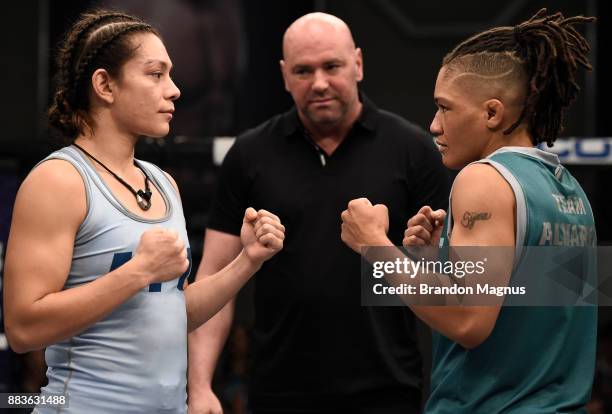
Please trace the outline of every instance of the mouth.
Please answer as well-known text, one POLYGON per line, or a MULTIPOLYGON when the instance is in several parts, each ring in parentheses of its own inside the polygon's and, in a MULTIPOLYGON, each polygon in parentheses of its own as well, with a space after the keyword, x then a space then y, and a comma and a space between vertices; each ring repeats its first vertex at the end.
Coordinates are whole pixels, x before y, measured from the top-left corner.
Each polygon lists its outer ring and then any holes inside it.
POLYGON ((333 98, 324 98, 322 99, 315 99, 310 101, 311 104, 319 105, 323 104, 327 104, 333 101, 333 98))
POLYGON ((170 121, 173 117, 174 109, 169 109, 171 110, 160 111, 161 114, 164 114, 168 116, 168 117, 170 121))
POLYGON ((447 145, 442 143, 438 140, 437 139, 434 141, 437 147, 438 151, 442 152, 446 150, 448 146, 447 145))

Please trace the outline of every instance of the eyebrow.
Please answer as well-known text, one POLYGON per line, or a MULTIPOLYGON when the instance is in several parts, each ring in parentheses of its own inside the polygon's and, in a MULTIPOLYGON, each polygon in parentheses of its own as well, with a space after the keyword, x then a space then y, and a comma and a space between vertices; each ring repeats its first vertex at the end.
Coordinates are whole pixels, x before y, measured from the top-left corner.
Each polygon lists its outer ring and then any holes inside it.
MULTIPOLYGON (((323 61, 321 65, 323 66, 331 64, 344 64, 346 60, 339 58, 333 58, 323 61)), ((295 70, 296 68, 303 69, 307 69, 312 68, 316 65, 313 65, 309 63, 297 63, 291 68, 295 70)))
POLYGON ((312 69, 312 65, 304 64, 295 64, 291 69, 292 72, 296 72, 302 70, 310 70, 312 69))
POLYGON ((324 64, 344 63, 345 59, 339 58, 331 58, 333 59, 329 59, 325 61, 324 60, 324 64))
POLYGON ((157 64, 161 65, 163 69, 170 68, 168 69, 172 69, 172 65, 164 61, 155 59, 149 59, 145 61, 145 65, 150 66, 148 65, 153 65, 157 64))

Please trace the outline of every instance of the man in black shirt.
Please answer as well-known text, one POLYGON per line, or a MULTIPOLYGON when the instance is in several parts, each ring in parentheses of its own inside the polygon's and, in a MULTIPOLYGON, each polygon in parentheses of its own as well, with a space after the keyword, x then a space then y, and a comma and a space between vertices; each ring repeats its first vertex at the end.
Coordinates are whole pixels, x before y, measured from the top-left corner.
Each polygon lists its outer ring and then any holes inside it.
MULTIPOLYGON (((254 413, 343 413, 408 414, 420 411, 421 359, 417 348, 414 315, 405 308, 373 308, 360 305, 360 257, 343 244, 340 235, 340 214, 349 200, 360 197, 389 206, 391 240, 401 245, 405 223, 423 204, 437 208, 446 206, 449 179, 431 139, 422 129, 391 113, 379 109, 357 90, 363 73, 361 49, 355 47, 349 28, 338 17, 314 12, 295 21, 284 34, 281 66, 286 88, 295 102, 294 108, 241 135, 226 156, 221 171, 220 182, 206 232, 204 256, 197 278, 209 275, 232 260, 240 250, 239 235, 242 213, 247 205, 277 213, 286 227, 285 249, 262 266, 255 279, 255 321, 253 331, 254 354, 250 380, 250 404, 254 413)), ((220 405, 210 388, 215 363, 231 324, 233 308, 228 306, 190 337, 189 395, 190 413, 220 412, 220 405)))

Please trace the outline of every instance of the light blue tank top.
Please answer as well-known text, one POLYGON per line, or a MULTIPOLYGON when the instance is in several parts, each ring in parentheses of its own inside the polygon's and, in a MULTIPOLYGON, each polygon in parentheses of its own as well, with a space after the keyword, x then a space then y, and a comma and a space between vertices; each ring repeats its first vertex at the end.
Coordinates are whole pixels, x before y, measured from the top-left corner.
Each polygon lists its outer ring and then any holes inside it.
MULTIPOLYGON (((182 286, 191 269, 191 263, 188 271, 181 277, 168 282, 149 285, 121 305, 105 318, 65 341, 49 346, 46 351, 48 385, 41 390, 43 394, 68 394, 69 407, 60 409, 40 406, 33 413, 185 413, 186 409, 187 333, 186 305, 182 286)), ((118 267, 130 259, 137 247, 142 233, 155 226, 177 230, 187 247, 188 241, 183 213, 179 195, 163 172, 154 164, 139 161, 164 199, 167 209, 165 217, 155 220, 144 219, 132 213, 117 200, 96 171, 90 160, 74 147, 67 147, 53 153, 44 160, 59 159, 68 161, 78 170, 85 184, 87 200, 87 214, 76 235, 70 272, 64 287, 68 289, 93 281, 118 267)))

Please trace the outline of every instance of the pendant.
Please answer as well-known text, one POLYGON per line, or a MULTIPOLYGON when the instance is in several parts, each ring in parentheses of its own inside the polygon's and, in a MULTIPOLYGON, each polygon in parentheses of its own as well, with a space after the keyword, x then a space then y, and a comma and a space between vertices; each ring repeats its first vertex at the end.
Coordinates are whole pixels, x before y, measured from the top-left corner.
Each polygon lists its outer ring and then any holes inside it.
POLYGON ((137 203, 142 210, 147 211, 151 206, 151 193, 149 192, 145 193, 141 190, 139 190, 136 194, 136 199, 137 203))

